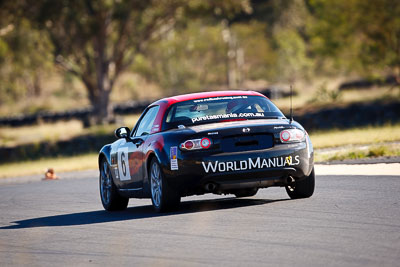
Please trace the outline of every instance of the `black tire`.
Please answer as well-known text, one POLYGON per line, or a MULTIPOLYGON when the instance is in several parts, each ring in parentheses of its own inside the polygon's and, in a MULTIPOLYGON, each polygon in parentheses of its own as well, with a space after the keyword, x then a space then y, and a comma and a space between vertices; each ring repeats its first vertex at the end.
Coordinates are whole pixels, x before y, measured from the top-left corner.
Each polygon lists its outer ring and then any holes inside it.
POLYGON ((180 195, 176 191, 171 188, 166 180, 159 163, 156 158, 153 158, 150 165, 149 175, 148 176, 150 181, 149 181, 151 193, 151 198, 153 206, 156 212, 162 212, 171 211, 177 209, 180 203, 180 195))
POLYGON ((234 191, 234 195, 238 198, 245 197, 250 197, 256 195, 258 191, 258 188, 248 188, 244 189, 241 189, 234 191))
POLYGON ((286 186, 286 189, 287 193, 291 199, 308 198, 312 196, 314 192, 315 184, 315 174, 314 169, 313 167, 312 171, 309 176, 307 176, 304 178, 300 180, 295 182, 291 185, 286 186))
POLYGON ((99 182, 100 192, 100 196, 103 206, 105 210, 110 211, 123 210, 127 208, 129 200, 130 199, 120 196, 116 187, 113 181, 109 165, 105 158, 101 159, 100 172, 99 182))

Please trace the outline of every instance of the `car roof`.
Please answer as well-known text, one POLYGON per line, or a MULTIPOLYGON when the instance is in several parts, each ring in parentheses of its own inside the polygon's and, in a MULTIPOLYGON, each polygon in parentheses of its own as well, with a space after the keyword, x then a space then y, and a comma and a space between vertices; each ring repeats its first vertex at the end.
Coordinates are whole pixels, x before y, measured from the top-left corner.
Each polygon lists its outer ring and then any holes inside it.
POLYGON ((249 96, 261 96, 266 97, 260 93, 254 91, 234 90, 229 90, 227 91, 213 91, 196 93, 186 94, 169 97, 159 100, 158 101, 153 104, 155 104, 160 101, 164 102, 168 102, 168 106, 169 106, 175 103, 185 101, 204 98, 218 97, 229 96, 240 96, 244 95, 249 96))

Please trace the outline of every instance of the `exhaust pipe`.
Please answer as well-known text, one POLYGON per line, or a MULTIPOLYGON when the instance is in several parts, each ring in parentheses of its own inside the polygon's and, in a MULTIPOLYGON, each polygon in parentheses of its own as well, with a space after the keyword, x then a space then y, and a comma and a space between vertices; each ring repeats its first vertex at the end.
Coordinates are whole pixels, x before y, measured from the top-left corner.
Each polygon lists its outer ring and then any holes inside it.
POLYGON ((288 176, 287 180, 287 184, 289 185, 295 183, 295 179, 291 176, 288 176))
POLYGON ((213 192, 216 188, 216 184, 212 183, 207 183, 204 187, 207 192, 213 192))

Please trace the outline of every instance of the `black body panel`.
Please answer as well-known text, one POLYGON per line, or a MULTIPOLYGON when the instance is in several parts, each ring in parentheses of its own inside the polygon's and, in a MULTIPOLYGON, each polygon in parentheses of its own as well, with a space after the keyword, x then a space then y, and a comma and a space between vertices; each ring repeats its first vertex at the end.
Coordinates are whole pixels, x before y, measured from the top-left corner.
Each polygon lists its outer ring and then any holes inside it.
POLYGON ((291 182, 290 177, 294 179, 301 179, 311 173, 313 166, 313 149, 307 134, 305 141, 296 143, 286 144, 281 143, 279 136, 280 132, 284 129, 298 128, 304 130, 301 125, 295 122, 290 123, 285 119, 253 119, 255 120, 221 122, 167 130, 145 136, 140 140, 128 138, 116 140, 113 144, 104 146, 100 153, 100 157, 105 156, 109 162, 112 171, 113 181, 119 189, 120 194, 124 196, 141 198, 150 196, 148 173, 151 160, 156 157, 169 185, 179 192, 181 196, 209 193, 229 193, 236 189, 245 188, 263 188, 271 186, 284 186, 291 182), (189 151, 180 150, 180 145, 187 140, 208 137, 212 142, 211 148, 189 151), (122 164, 129 165, 124 170, 122 164), (131 176, 120 176, 124 173, 131 176), (125 173, 129 169, 129 174, 125 173))

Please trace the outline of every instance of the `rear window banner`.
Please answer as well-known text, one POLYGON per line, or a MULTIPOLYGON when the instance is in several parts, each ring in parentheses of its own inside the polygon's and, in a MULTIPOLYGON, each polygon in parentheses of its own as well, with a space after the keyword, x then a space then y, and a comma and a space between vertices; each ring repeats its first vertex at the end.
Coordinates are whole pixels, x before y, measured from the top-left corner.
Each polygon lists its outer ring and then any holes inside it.
POLYGON ((251 112, 247 113, 238 113, 240 114, 235 113, 223 114, 212 115, 208 115, 192 118, 192 123, 203 121, 221 119, 240 118, 259 117, 264 117, 264 113, 258 112, 259 113, 254 113, 251 112))

